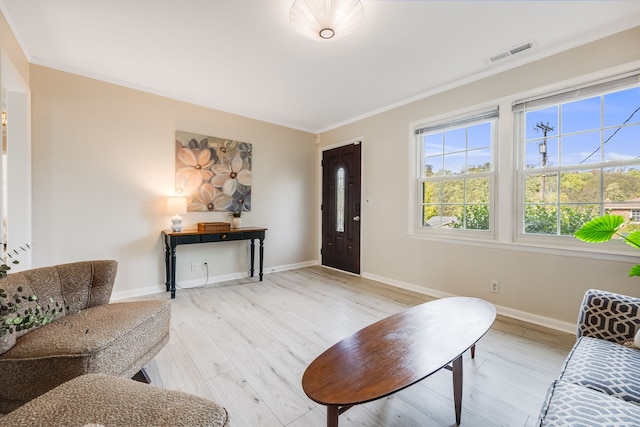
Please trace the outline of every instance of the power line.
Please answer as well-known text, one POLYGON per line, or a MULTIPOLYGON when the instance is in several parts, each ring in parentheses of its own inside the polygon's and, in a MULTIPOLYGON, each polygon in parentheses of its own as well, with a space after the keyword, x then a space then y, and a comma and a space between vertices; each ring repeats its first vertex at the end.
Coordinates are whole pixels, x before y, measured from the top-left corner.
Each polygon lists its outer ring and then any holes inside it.
POLYGON ((598 147, 584 159, 578 163, 582 164, 595 154, 600 150, 602 146, 611 140, 621 129, 626 123, 630 121, 633 116, 639 111, 640 111, 640 107, 638 107, 615 131, 611 136, 606 139, 602 145, 598 147))

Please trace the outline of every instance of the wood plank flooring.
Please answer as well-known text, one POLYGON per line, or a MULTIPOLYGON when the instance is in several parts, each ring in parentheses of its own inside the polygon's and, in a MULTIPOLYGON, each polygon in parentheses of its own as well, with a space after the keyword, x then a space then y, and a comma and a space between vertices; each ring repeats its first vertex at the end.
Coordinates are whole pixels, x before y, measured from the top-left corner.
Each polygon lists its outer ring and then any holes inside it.
MULTIPOLYGON (((326 408, 308 399, 301 387, 302 374, 311 361, 334 343, 375 321, 431 299, 425 296, 320 267, 311 267, 265 275, 263 283, 252 279, 237 280, 196 289, 179 289, 172 303, 172 325, 170 342, 146 368, 153 383, 166 388, 180 390, 215 400, 228 409, 234 427, 310 427, 326 425, 326 408)), ((464 390, 461 426, 534 426, 547 389, 558 373, 575 339, 570 335, 499 317, 489 333, 479 341, 475 360, 464 355, 464 390)), ((354 407, 340 416, 340 427, 363 426, 370 427, 455 426, 451 371, 441 370, 423 381, 387 398, 354 407)), ((157 298, 167 298, 168 294, 159 294, 157 298)))

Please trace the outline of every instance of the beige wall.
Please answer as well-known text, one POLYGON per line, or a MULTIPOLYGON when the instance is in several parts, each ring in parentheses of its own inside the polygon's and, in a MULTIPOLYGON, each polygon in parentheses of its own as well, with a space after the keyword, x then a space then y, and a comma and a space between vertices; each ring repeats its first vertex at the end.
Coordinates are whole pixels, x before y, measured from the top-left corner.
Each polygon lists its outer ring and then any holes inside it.
MULTIPOLYGON (((179 130, 253 143, 253 160, 252 211, 243 216, 243 225, 268 227, 265 254, 266 271, 316 261, 315 177, 311 172, 315 163, 315 139, 311 134, 241 117, 34 65, 31 70, 32 110, 33 206, 34 265, 46 265, 85 259, 110 258, 120 261, 115 291, 126 293, 147 292, 164 282, 164 258, 159 231, 171 225, 166 212, 166 196, 174 194, 175 131, 179 130)), ((211 276, 230 277, 247 272, 247 242, 222 243, 178 247, 178 281, 191 285, 204 284, 204 271, 192 273, 189 268, 190 261, 208 261, 211 276)), ((194 226, 200 221, 224 221, 229 219, 224 213, 190 213, 185 216, 185 226, 194 226)))
POLYGON ((0 12, 0 47, 2 48, 2 52, 6 55, 6 59, 12 63, 21 79, 28 84, 29 80, 29 63, 24 53, 20 47, 3 14, 0 12))
MULTIPOLYGON (((560 255, 502 245, 473 246, 463 243, 446 243, 408 238, 409 218, 408 210, 410 169, 410 123, 482 104, 565 80, 640 60, 640 27, 599 41, 460 87, 324 133, 321 145, 327 146, 357 137, 363 137, 363 197, 371 197, 373 205, 363 204, 362 223, 362 271, 365 276, 439 295, 450 294, 483 297, 502 307, 502 312, 557 327, 572 328, 577 315, 576 310, 585 290, 591 287, 602 288, 640 296, 640 279, 626 277, 630 263, 587 258, 575 253, 560 255), (489 282, 498 279, 502 290, 497 295, 489 292, 489 282)), ((500 207, 501 215, 514 215, 512 206, 500 207)), ((510 115, 510 104, 500 113, 510 115)))

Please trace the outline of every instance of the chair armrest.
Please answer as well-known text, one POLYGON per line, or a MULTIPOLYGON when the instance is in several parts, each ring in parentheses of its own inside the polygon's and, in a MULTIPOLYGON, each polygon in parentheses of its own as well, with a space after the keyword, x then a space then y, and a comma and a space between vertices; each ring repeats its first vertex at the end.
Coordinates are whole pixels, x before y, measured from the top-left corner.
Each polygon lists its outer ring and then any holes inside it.
POLYGON ((640 298, 633 297, 605 291, 591 289, 586 292, 582 303, 578 320, 577 336, 587 336, 620 343, 633 339, 640 326, 640 298))

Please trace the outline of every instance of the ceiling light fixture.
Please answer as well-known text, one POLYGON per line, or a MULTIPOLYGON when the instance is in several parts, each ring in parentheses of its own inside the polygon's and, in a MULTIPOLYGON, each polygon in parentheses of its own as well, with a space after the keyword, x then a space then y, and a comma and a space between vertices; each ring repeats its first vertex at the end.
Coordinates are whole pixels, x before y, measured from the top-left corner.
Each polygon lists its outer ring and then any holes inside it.
POLYGON ((290 9, 290 22, 299 33, 308 38, 315 40, 319 40, 337 38, 347 34, 353 31, 362 23, 364 15, 364 9, 360 0, 295 0, 290 9))

